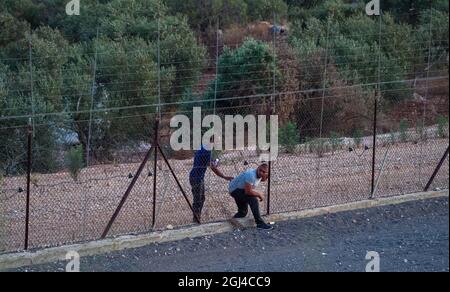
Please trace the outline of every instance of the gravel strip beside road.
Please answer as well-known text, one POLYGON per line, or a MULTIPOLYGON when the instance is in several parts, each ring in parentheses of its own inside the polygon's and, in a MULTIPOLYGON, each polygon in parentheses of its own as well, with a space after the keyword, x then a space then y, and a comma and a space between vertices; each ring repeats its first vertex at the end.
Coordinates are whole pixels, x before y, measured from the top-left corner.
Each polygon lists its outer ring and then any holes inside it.
MULTIPOLYGON (((368 251, 377 251, 381 256, 381 271, 449 271, 449 211, 448 198, 439 198, 396 205, 341 213, 300 220, 278 223, 274 231, 260 231, 255 229, 237 230, 231 233, 161 244, 155 244, 141 248, 81 259, 81 271, 158 271, 203 272, 224 271, 228 272, 319 271, 365 271, 367 262, 365 258, 368 251)), ((66 261, 45 265, 23 268, 15 271, 65 271, 66 261)))

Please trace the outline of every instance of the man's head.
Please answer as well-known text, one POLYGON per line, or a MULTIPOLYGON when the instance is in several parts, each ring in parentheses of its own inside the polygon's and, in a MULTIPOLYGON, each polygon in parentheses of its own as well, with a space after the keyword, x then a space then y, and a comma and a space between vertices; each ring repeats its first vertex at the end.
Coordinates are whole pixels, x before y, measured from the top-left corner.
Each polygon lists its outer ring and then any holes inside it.
POLYGON ((268 180, 269 176, 269 167, 267 163, 262 163, 257 169, 257 177, 261 179, 262 182, 264 182, 268 180))

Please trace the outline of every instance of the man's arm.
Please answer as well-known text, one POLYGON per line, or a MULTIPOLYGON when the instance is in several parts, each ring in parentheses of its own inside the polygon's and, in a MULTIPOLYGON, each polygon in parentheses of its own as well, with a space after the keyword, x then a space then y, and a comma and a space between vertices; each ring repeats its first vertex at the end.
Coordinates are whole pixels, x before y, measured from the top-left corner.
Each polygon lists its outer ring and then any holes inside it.
POLYGON ((234 179, 233 177, 229 177, 224 175, 211 161, 210 166, 211 170, 219 177, 224 179, 228 181, 230 181, 234 179))
POLYGON ((260 193, 254 190, 253 186, 251 184, 247 183, 245 185, 245 192, 248 196, 257 197, 262 202, 264 199, 263 195, 260 193))

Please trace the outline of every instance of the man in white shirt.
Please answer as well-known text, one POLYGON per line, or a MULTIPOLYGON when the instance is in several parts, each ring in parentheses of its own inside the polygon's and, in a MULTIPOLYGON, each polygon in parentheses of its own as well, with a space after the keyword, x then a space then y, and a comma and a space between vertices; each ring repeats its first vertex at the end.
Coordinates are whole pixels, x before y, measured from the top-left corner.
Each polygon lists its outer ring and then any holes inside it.
POLYGON ((250 206, 258 228, 264 230, 270 230, 274 227, 265 223, 260 214, 259 206, 259 202, 264 200, 264 195, 254 189, 261 183, 268 180, 269 174, 269 169, 268 165, 264 163, 256 169, 251 169, 241 174, 229 183, 229 192, 236 202, 238 208, 238 212, 233 218, 243 218, 247 216, 248 212, 248 206, 250 206))

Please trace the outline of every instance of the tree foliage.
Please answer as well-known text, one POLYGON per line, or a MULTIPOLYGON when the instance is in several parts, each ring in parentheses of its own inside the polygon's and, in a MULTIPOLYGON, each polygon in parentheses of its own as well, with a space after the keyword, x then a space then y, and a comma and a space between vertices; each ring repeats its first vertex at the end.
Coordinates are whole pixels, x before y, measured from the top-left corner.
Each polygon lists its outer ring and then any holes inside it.
MULTIPOLYGON (((22 116, 32 114, 41 114, 39 118, 33 119, 33 125, 41 124, 46 126, 35 127, 35 148, 46 153, 35 153, 39 156, 46 156, 41 168, 48 171, 57 167, 58 146, 56 134, 57 130, 75 131, 86 153, 90 141, 90 150, 99 160, 109 159, 111 150, 125 141, 138 141, 148 137, 152 127, 151 115, 157 109, 152 105, 158 102, 158 72, 161 71, 161 102, 175 102, 180 100, 184 91, 195 84, 205 64, 205 48, 199 44, 185 17, 169 15, 166 7, 156 0, 141 1, 137 0, 82 1, 80 17, 68 17, 65 13, 66 1, 58 0, 35 1, 29 0, 1 0, 0 22, 2 29, 0 44, 0 105, 0 116, 22 116), (133 120, 132 125, 123 122, 122 116, 130 116, 133 120), (88 142, 89 131, 93 138, 88 142), (158 70, 158 61, 162 66, 158 70), (59 113, 54 116, 47 113, 59 113), (96 114, 89 114, 92 109, 96 114)), ((28 119, 19 118, 2 121, 2 136, 6 139, 0 145, 2 168, 7 168, 9 173, 16 172, 23 161, 22 155, 25 145, 28 119)))
MULTIPOLYGON (((249 100, 243 99, 233 99, 233 97, 262 95, 262 97, 253 99, 253 103, 259 108, 268 100, 268 96, 273 92, 273 81, 274 73, 277 80, 281 77, 275 62, 273 51, 270 46, 262 42, 251 39, 247 39, 242 46, 235 50, 228 48, 225 49, 219 60, 219 73, 216 80, 213 81, 206 92, 204 99, 209 100, 217 99, 217 107, 222 108, 249 105, 249 100), (217 93, 216 90, 216 82, 217 84, 217 93)), ((248 110, 250 108, 243 108, 243 111, 248 110)))
POLYGON ((64 10, 68 0, 0 0, 0 117, 12 117, 0 121, 0 172, 7 174, 23 172, 28 120, 26 116, 36 114, 32 121, 34 132, 34 155, 41 158, 33 164, 36 171, 53 171, 64 165, 61 161, 61 131, 75 134, 82 147, 84 160, 88 149, 98 161, 112 159, 115 148, 126 143, 139 143, 149 138, 159 95, 162 103, 174 104, 163 109, 189 111, 194 104, 212 108, 217 97, 216 108, 242 107, 254 113, 266 112, 273 90, 292 93, 275 96, 283 127, 289 120, 301 136, 317 137, 317 128, 323 127, 323 136, 337 132, 350 135, 357 129, 366 131, 376 84, 381 80, 382 110, 387 112, 413 96, 410 85, 402 81, 448 71, 448 0, 383 1, 383 17, 368 17, 365 13, 366 0, 164 0, 81 0, 81 15, 69 18, 64 10), (270 43, 247 38, 250 23, 262 21, 269 26, 276 14, 276 22, 287 22, 289 39, 280 35, 276 48, 270 43), (240 40, 247 39, 241 46, 221 49, 218 74, 205 87, 204 74, 211 75, 215 66, 215 51, 206 35, 220 35, 216 30, 218 23, 226 36, 228 30, 240 40), (181 101, 206 100, 210 102, 175 106, 181 101), (338 99, 326 99, 322 105, 320 97, 324 96, 346 96, 338 99), (241 96, 263 96, 250 102, 241 96), (383 35, 380 39, 380 23, 383 35))

